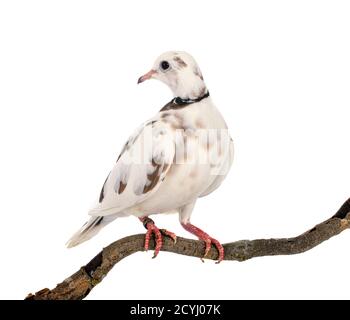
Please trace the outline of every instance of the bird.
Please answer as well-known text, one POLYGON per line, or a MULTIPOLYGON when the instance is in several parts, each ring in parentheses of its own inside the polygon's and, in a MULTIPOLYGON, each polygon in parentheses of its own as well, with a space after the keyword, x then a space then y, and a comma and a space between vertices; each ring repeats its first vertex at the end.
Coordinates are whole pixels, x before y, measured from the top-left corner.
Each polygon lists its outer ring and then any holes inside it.
POLYGON ((144 249, 149 250, 150 239, 154 236, 155 241, 154 258, 159 254, 163 244, 163 236, 169 236, 176 244, 176 235, 165 229, 159 229, 149 216, 157 214, 177 213, 182 227, 205 243, 204 259, 208 254, 212 245, 218 250, 218 262, 224 261, 224 248, 220 242, 198 227, 191 223, 191 216, 197 200, 212 193, 220 186, 230 170, 233 160, 233 141, 229 133, 225 120, 213 102, 206 85, 201 70, 193 57, 184 51, 169 51, 160 55, 155 61, 150 71, 138 78, 138 85, 150 79, 156 79, 167 85, 172 90, 173 98, 161 108, 159 112, 136 129, 126 142, 104 183, 95 204, 89 212, 90 218, 67 242, 67 247, 71 248, 88 240, 94 236, 105 226, 120 217, 134 216, 138 218, 146 229, 144 249))

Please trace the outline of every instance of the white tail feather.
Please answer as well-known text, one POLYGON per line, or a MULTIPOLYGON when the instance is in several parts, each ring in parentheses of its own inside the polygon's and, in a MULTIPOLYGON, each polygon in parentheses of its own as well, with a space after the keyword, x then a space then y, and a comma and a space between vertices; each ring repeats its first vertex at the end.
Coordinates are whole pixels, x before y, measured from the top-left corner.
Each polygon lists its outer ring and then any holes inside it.
POLYGON ((111 222, 117 218, 116 216, 110 216, 106 217, 98 216, 96 217, 91 217, 88 222, 85 223, 82 228, 75 233, 68 241, 65 245, 69 248, 71 248, 80 244, 90 239, 96 235, 101 229, 111 222))

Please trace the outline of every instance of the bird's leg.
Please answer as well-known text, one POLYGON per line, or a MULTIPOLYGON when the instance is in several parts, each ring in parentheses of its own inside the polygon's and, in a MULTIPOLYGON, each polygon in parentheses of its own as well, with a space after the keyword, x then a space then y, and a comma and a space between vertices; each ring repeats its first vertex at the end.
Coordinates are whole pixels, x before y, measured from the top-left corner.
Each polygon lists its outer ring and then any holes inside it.
POLYGON ((197 227, 189 223, 185 223, 181 222, 181 224, 185 230, 197 236, 200 240, 204 241, 206 246, 205 251, 205 253, 202 259, 205 258, 210 250, 212 244, 217 248, 219 255, 219 257, 217 263, 220 263, 224 258, 224 249, 220 242, 217 240, 211 237, 206 233, 197 227))
POLYGON ((147 230, 145 237, 145 243, 144 247, 146 251, 148 250, 149 246, 149 242, 152 234, 156 235, 155 236, 155 242, 156 244, 153 258, 155 258, 158 254, 161 248, 163 243, 162 234, 168 236, 176 243, 176 235, 173 233, 167 230, 163 229, 158 229, 155 224, 153 220, 146 216, 147 217, 140 217, 139 219, 147 230))

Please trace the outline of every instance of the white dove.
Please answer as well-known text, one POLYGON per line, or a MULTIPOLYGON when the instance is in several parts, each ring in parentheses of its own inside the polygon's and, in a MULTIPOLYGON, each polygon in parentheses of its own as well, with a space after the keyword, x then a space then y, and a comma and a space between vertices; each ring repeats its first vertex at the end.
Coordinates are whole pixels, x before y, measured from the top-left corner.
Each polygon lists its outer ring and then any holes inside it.
POLYGON ((162 233, 168 235, 176 242, 176 235, 163 229, 158 229, 149 215, 155 214, 178 213, 180 222, 185 229, 206 243, 205 257, 213 244, 218 250, 218 263, 224 259, 224 250, 220 242, 189 222, 192 212, 198 198, 209 194, 219 187, 230 169, 233 159, 233 143, 228 133, 227 126, 222 116, 213 103, 205 84, 202 74, 193 57, 185 52, 170 51, 162 54, 155 62, 151 70, 138 79, 138 84, 148 79, 157 79, 168 85, 174 94, 174 98, 159 111, 153 118, 141 125, 127 141, 114 166, 103 185, 98 202, 89 212, 92 217, 67 243, 67 247, 73 247, 93 237, 105 226, 117 218, 132 215, 138 217, 147 230, 145 238, 145 251, 149 246, 150 237, 154 234, 156 245, 154 254, 156 258, 162 246, 162 233))

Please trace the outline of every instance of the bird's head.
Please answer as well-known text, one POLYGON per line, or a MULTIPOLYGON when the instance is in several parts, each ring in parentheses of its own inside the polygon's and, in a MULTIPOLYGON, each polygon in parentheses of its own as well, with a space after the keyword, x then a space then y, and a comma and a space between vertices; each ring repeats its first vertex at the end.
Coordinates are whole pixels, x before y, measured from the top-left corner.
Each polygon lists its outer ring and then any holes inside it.
POLYGON ((204 95, 207 91, 202 74, 199 67, 193 57, 189 54, 185 52, 171 51, 164 53, 157 58, 151 70, 137 80, 139 84, 149 79, 157 79, 169 86, 175 96, 185 99, 195 99, 204 95))

